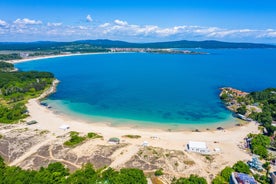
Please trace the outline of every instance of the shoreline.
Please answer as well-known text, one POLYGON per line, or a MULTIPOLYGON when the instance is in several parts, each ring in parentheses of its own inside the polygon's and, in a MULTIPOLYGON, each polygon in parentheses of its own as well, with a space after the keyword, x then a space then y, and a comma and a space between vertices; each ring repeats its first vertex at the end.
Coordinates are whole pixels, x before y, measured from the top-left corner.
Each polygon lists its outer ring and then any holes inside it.
POLYGON ((79 114, 62 106, 58 105, 56 106, 52 104, 46 100, 46 103, 52 107, 48 110, 52 111, 55 114, 64 117, 67 119, 72 119, 72 120, 84 122, 91 125, 96 124, 100 122, 105 125, 116 128, 126 127, 138 129, 152 129, 156 130, 157 129, 166 132, 179 132, 183 131, 194 132, 205 132, 216 131, 220 126, 224 129, 234 129, 241 126, 236 125, 238 124, 243 126, 249 123, 238 119, 231 116, 230 114, 228 118, 222 121, 214 122, 206 123, 208 122, 194 124, 192 123, 182 123, 168 122, 148 121, 138 120, 123 118, 109 117, 93 115, 83 114, 79 114))
MULTIPOLYGON (((37 98, 32 99, 28 101, 26 105, 29 111, 30 116, 25 119, 28 120, 37 120, 38 122, 39 128, 46 129, 54 133, 59 135, 64 134, 65 130, 59 130, 59 126, 66 124, 70 125, 70 130, 76 130, 82 132, 88 132, 92 128, 97 132, 102 134, 106 134, 106 136, 111 136, 105 132, 115 132, 121 136, 124 134, 130 134, 128 133, 145 135, 154 134, 167 134, 171 135, 176 134, 189 134, 194 136, 208 134, 220 134, 224 132, 233 132, 231 133, 240 132, 238 133, 246 135, 253 132, 258 132, 258 125, 252 121, 247 123, 242 126, 236 126, 221 130, 214 130, 202 131, 198 132, 185 130, 173 131, 167 131, 159 127, 151 127, 143 128, 130 126, 127 124, 124 126, 110 126, 110 123, 106 122, 100 122, 90 123, 83 120, 78 119, 74 119, 68 116, 61 114, 57 114, 53 111, 44 106, 40 105, 40 100, 55 92, 57 86, 59 82, 58 80, 54 80, 50 88, 47 90, 37 98), (243 134, 247 132, 247 134, 243 134), (240 130, 245 129, 242 131, 240 130)), ((207 137, 205 137, 201 140, 203 140, 207 137)), ((213 139, 215 137, 209 137, 213 139)), ((171 137, 172 139, 175 137, 171 137)))
POLYGON ((51 55, 47 55, 35 57, 26 58, 13 60, 4 61, 6 62, 14 64, 16 64, 24 62, 28 62, 36 60, 40 60, 47 59, 63 57, 77 56, 88 55, 107 54, 120 53, 127 53, 125 52, 97 52, 93 53, 79 53, 73 54, 75 53, 69 54, 65 54, 51 55))
MULTIPOLYGON (((131 158, 139 154, 139 150, 146 149, 141 145, 146 142, 150 148, 161 148, 170 152, 179 151, 189 159, 194 162, 190 169, 184 168, 188 172, 174 171, 172 175, 177 176, 183 176, 187 174, 197 174, 209 180, 210 174, 215 175, 221 171, 226 166, 231 166, 240 160, 247 161, 252 159, 247 150, 243 148, 244 142, 244 138, 250 133, 254 134, 259 133, 258 125, 252 122, 242 126, 236 126, 221 130, 213 130, 198 132, 194 132, 185 130, 175 131, 166 131, 157 126, 149 128, 132 127, 128 125, 115 127, 110 125, 106 122, 101 122, 89 123, 83 120, 76 119, 62 114, 56 114, 53 110, 41 105, 40 100, 55 92, 58 84, 58 80, 54 80, 51 86, 41 94, 38 98, 30 99, 26 105, 30 116, 24 120, 28 122, 34 120, 39 123, 28 126, 25 121, 24 123, 13 124, 13 130, 25 130, 37 132, 49 132, 44 141, 35 145, 24 154, 9 164, 12 165, 18 165, 35 153, 44 145, 48 144, 53 145, 57 142, 64 141, 68 138, 68 132, 73 131, 80 132, 80 135, 85 135, 89 132, 94 132, 104 137, 100 140, 90 140, 70 150, 78 155, 85 155, 86 152, 93 155, 90 150, 94 146, 110 146, 108 140, 113 137, 119 138, 123 144, 126 144, 127 146, 112 154, 112 162, 109 166, 116 169, 120 169, 131 158), (210 152, 211 157, 215 159, 211 163, 204 161, 206 155, 203 155, 186 151, 187 145, 190 141, 200 141, 205 142, 210 152), (124 138, 125 135, 138 135, 142 138, 134 139, 124 138), (69 129, 60 129, 64 125, 69 127, 69 129), (218 148, 219 152, 216 151, 218 148)), ((0 124, 0 133, 5 135, 7 131, 5 128, 11 125, 0 124)))
MULTIPOLYGON (((156 129, 167 132, 178 132, 182 131, 203 132, 208 132, 217 130, 218 127, 222 127, 224 129, 234 129, 240 127, 235 124, 242 124, 243 127, 246 122, 240 123, 238 119, 234 118, 223 121, 207 123, 199 124, 192 124, 186 123, 188 124, 174 123, 172 122, 168 124, 164 123, 145 121, 134 120, 130 119, 106 117, 97 116, 85 117, 81 117, 81 115, 74 114, 70 115, 70 113, 59 111, 54 112, 53 110, 48 109, 55 114, 59 113, 58 114, 66 119, 71 119, 75 121, 80 121, 89 124, 98 124, 99 120, 97 118, 106 120, 100 120, 100 124, 104 124, 104 125, 116 128, 124 128, 147 129, 156 129), (113 123, 112 120, 124 122, 125 123, 113 123)), ((87 55, 108 54, 127 53, 131 52, 96 52, 94 53, 86 53, 68 54, 64 54, 44 56, 34 57, 25 59, 15 60, 11 60, 7 62, 15 64, 32 61, 46 59, 64 57, 76 56, 87 55)), ((56 79, 51 87, 39 97, 39 101, 42 100, 56 91, 57 86, 60 81, 56 79)))

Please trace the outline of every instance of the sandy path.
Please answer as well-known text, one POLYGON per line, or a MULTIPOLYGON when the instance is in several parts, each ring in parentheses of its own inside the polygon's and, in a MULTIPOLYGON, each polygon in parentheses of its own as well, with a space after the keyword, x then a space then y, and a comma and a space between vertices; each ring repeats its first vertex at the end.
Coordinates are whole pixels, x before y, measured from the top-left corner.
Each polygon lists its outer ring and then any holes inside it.
POLYGON ((131 157, 135 155, 139 150, 139 147, 135 145, 130 145, 126 147, 124 147, 121 149, 115 151, 112 155, 111 159, 115 159, 114 160, 110 165, 110 167, 115 168, 115 169, 127 162, 127 161, 131 159, 131 157))

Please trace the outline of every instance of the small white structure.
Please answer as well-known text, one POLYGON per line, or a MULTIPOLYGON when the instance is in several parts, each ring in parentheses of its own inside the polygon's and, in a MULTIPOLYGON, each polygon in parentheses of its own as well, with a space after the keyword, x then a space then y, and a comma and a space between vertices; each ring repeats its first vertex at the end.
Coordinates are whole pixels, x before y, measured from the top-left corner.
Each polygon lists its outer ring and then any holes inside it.
POLYGON ((142 146, 146 147, 150 144, 146 141, 144 141, 142 144, 142 146))
POLYGON ((188 151, 195 152, 203 154, 208 154, 210 152, 205 142, 201 142, 189 141, 189 143, 187 145, 188 151))
POLYGON ((66 130, 70 128, 70 126, 65 124, 64 124, 59 127, 59 128, 65 131, 66 130))
POLYGON ((220 153, 221 151, 221 149, 219 148, 214 148, 214 152, 216 153, 220 153))

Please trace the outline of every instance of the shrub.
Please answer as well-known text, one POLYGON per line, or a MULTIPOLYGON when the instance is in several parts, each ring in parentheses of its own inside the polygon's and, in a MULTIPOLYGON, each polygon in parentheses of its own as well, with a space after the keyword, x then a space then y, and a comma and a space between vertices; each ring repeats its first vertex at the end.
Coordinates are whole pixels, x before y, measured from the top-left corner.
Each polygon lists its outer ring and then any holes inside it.
POLYGON ((156 175, 154 176, 159 176, 163 175, 163 169, 160 169, 156 170, 154 174, 156 175))

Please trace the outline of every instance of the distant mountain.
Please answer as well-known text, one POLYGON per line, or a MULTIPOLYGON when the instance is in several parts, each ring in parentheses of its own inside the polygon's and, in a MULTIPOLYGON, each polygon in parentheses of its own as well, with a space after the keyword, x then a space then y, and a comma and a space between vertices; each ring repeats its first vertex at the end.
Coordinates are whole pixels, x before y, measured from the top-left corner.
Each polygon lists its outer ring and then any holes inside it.
POLYGON ((121 41, 116 41, 104 39, 97 40, 81 40, 70 42, 54 42, 50 41, 28 42, 0 42, 0 50, 33 50, 37 51, 42 50, 49 50, 62 48, 69 47, 77 47, 86 46, 93 47, 110 48, 114 47, 121 48, 204 48, 209 49, 232 48, 276 48, 276 45, 268 44, 245 43, 225 42, 217 41, 213 40, 201 41, 189 41, 185 40, 177 41, 159 42, 149 43, 133 43, 121 41))

